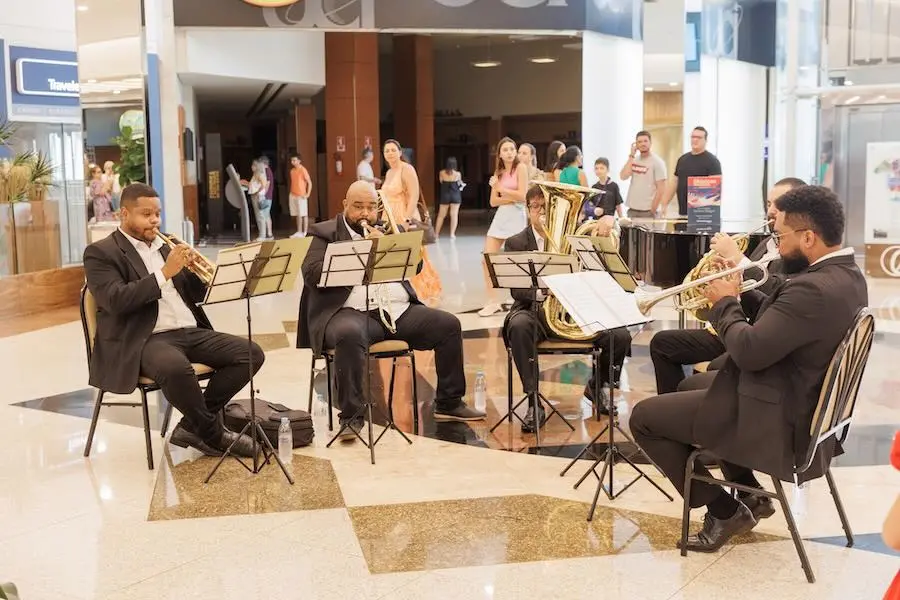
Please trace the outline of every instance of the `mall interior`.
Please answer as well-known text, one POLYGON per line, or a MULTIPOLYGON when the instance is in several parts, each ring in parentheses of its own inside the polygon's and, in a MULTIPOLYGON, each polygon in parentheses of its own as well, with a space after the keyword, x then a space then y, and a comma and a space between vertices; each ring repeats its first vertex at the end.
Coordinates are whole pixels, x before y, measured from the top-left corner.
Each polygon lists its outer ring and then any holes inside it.
MULTIPOLYGON (((0 346, 4 391, 0 412, 0 600, 272 599, 703 599, 900 598, 900 382, 887 366, 900 359, 900 0, 17 0, 0 11, 0 346), (529 341, 540 398, 526 392, 512 357, 511 315, 548 321, 546 286, 524 266, 532 300, 514 303, 497 267, 492 281, 483 256, 520 232, 538 249, 568 253, 590 191, 560 184, 527 183, 542 192, 550 237, 543 239, 520 181, 544 179, 594 186, 601 157, 625 201, 591 226, 609 222, 616 249, 595 254, 608 274, 582 271, 556 280, 612 283, 589 299, 555 286, 552 294, 608 311, 631 340, 610 390, 587 384, 607 355, 585 315, 563 302, 581 337, 529 341), (761 517, 759 497, 719 487, 716 503, 684 508, 682 483, 672 483, 646 432, 650 412, 686 394, 703 400, 678 448, 706 447, 698 425, 711 413, 729 411, 738 440, 756 428, 751 459, 731 458, 776 497, 761 517), (368 299, 368 285, 323 288, 326 243, 359 238, 352 220, 395 193, 420 198, 437 236, 409 246, 425 265, 412 281, 368 299), (695 265, 715 254, 716 231, 741 240, 755 265, 771 263, 772 289, 755 318, 727 297, 705 312, 678 307, 672 287, 696 277, 695 265), (243 368, 214 364, 188 349, 148 372, 150 347, 169 335, 172 303, 188 306, 188 322, 226 334, 243 368), (787 177, 801 179, 783 198, 819 198, 842 216, 841 253, 788 270, 787 244, 823 245, 819 216, 776 211, 767 201, 787 177), (431 307, 419 328, 392 325, 418 341, 376 343, 362 327, 330 342, 325 300, 344 291, 337 315, 370 310, 369 329, 389 336, 397 290, 431 307), (253 395, 276 450, 258 461, 218 458, 248 420, 230 421, 253 395), (831 282, 800 307, 783 298, 837 263, 865 283, 867 301, 857 304, 831 282), (718 349, 710 357, 660 358, 665 338, 674 334, 701 337, 718 349), (659 370, 666 359, 684 381, 711 380, 709 391, 666 393, 659 370), (174 248, 130 234, 145 205, 155 228, 175 235, 174 248), (199 260, 220 264, 202 297, 185 296, 199 260), (783 351, 756 367, 737 359, 766 336, 783 351), (753 460, 780 443, 788 430, 787 475, 753 460), (450 378, 459 394, 476 417, 446 417, 450 378), (276 287, 259 285, 265 255, 284 258, 276 287), (809 475, 800 453, 826 453, 827 477, 809 475), (361 421, 338 412, 350 389, 361 390, 351 402, 373 412, 361 421), (718 171, 689 173, 687 157, 712 153, 718 171), (214 284, 245 261, 255 283, 214 284), (230 385, 224 423, 208 398, 230 385), (346 372, 352 340, 361 340, 353 386, 346 372), (266 361, 246 369, 248 335, 266 361), (207 416, 219 439, 201 436, 197 414, 207 416), (279 415, 287 414, 294 438, 278 439, 279 415), (718 307, 725 303, 741 316, 726 328, 718 307), (670 198, 689 177, 686 209, 670 198), (495 228, 505 210, 515 228, 501 236, 495 228), (507 153, 531 145, 522 169, 507 153), (723 532, 745 510, 752 524, 723 532), (126 385, 100 383, 133 368, 126 385), (708 402, 729 385, 729 405, 708 402), (812 396, 796 391, 804 377, 812 382, 812 396), (188 265, 168 282, 167 267, 188 265), (153 194, 126 191, 143 182, 153 194), (829 460, 835 437, 843 450, 829 460)), ((371 259, 356 283, 376 281, 378 240, 367 246, 371 259)))

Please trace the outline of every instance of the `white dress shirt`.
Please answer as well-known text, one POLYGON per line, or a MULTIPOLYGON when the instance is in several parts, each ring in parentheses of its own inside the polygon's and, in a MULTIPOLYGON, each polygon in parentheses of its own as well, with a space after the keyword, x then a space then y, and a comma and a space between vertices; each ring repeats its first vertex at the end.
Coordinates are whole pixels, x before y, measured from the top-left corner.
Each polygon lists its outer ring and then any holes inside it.
POLYGON ((810 266, 814 265, 829 259, 841 256, 854 256, 855 252, 853 247, 846 247, 833 252, 827 254, 814 261, 810 266))
POLYGON ((179 294, 172 281, 166 279, 162 272, 165 261, 160 251, 164 244, 158 236, 150 245, 129 235, 120 228, 119 230, 136 249, 149 273, 153 273, 161 291, 161 297, 158 301, 158 317, 152 333, 197 326, 197 321, 190 309, 179 294))
MULTIPOLYGON (((766 251, 763 256, 768 256, 772 254, 778 254, 778 247, 774 238, 773 237, 769 237, 766 243, 766 251)), ((746 268, 752 262, 748 256, 743 255, 737 266, 746 268)))
MULTIPOLYGON (((354 286, 343 307, 365 312, 378 309, 380 299, 382 304, 390 315, 394 324, 410 306, 410 297, 403 285, 397 281, 392 283, 377 284, 369 286, 369 306, 366 310, 366 286, 362 285, 354 286)), ((342 216, 341 217, 353 240, 360 240, 364 237, 353 230, 342 216)))

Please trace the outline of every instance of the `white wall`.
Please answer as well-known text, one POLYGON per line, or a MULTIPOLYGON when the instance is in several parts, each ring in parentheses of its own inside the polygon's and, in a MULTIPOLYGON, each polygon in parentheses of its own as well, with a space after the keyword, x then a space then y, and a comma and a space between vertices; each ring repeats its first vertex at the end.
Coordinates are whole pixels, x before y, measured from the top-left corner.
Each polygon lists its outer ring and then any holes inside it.
MULTIPOLYGON (((501 66, 492 68, 475 68, 470 63, 488 58, 488 48, 468 47, 436 52, 434 58, 435 110, 460 110, 464 116, 488 116, 498 118, 505 115, 560 113, 577 112, 581 110, 582 90, 582 60, 580 51, 563 49, 556 53, 557 62, 549 64, 533 64, 528 61, 529 55, 534 53, 532 44, 532 50, 514 45, 491 47, 490 58, 502 62, 501 66)), ((604 60, 592 74, 599 79, 604 60)))
POLYGON ((78 48, 79 78, 83 81, 90 79, 105 80, 140 76, 143 72, 142 42, 140 35, 80 45, 78 48))
POLYGON ((75 0, 3 0, 0 4, 0 38, 12 45, 50 49, 75 51, 77 45, 75 31, 75 0))
POLYGON ((201 74, 284 83, 297 83, 324 86, 325 82, 324 33, 319 31, 284 29, 176 28, 177 69, 179 74, 201 74))

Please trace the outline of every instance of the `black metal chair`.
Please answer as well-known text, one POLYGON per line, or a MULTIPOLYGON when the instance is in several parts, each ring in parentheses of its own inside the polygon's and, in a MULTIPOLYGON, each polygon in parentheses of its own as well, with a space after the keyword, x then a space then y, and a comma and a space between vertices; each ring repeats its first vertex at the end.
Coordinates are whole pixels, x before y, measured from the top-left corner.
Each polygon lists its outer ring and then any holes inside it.
MULTIPOLYGON (((874 318, 868 309, 862 309, 834 354, 824 379, 819 399, 810 427, 811 440, 803 464, 795 466, 795 482, 810 468, 820 445, 833 437, 840 443, 846 439, 853 416, 859 387, 874 338, 874 318)), ((687 461, 682 524, 681 555, 687 556, 686 544, 689 526, 691 485, 694 480, 721 485, 740 491, 777 500, 783 512, 803 569, 809 582, 814 584, 815 578, 781 481, 777 477, 771 476, 775 493, 723 480, 697 475, 694 471, 694 462, 704 457, 719 462, 727 459, 702 448, 696 448, 687 461)), ((852 531, 829 466, 824 473, 847 540, 847 547, 852 547, 854 542, 852 531)))
MULTIPOLYGON (((392 359, 388 396, 388 418, 393 421, 392 407, 396 368, 398 358, 409 357, 412 373, 412 385, 413 433, 418 435, 419 429, 419 414, 417 398, 417 388, 415 354, 405 341, 388 340, 371 345, 369 349, 369 357, 375 359, 392 359)), ((317 360, 324 359, 326 376, 326 394, 328 406, 328 430, 333 431, 332 365, 334 358, 334 350, 326 350, 322 356, 313 356, 311 363, 309 386, 308 412, 312 413, 315 374, 323 370, 315 368, 317 360)))
MULTIPOLYGON (((107 391, 98 389, 89 431, 84 452, 84 457, 89 457, 100 411, 103 406, 125 406, 142 408, 148 468, 153 471, 154 466, 147 394, 153 392, 160 391, 159 387, 152 379, 141 376, 136 387, 140 393, 141 402, 111 402, 102 400, 107 391)), ((81 290, 80 311, 86 348, 87 360, 90 365, 97 325, 97 306, 92 294, 85 285, 81 290)), ((195 362, 192 366, 200 381, 209 379, 215 372, 211 367, 195 362)), ((166 410, 161 434, 165 437, 172 411, 172 407, 170 403, 166 410)))

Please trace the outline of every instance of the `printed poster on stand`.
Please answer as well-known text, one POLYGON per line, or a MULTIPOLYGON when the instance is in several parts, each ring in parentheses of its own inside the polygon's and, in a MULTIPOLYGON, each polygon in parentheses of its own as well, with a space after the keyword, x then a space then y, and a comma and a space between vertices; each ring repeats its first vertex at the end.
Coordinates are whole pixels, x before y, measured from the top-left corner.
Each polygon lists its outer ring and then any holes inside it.
POLYGON ((900 141, 897 142, 875 142, 867 144, 865 202, 865 231, 866 253, 865 265, 867 276, 900 278, 900 141))
POLYGON ((703 177, 689 177, 687 189, 688 219, 688 232, 719 232, 721 225, 721 202, 722 180, 721 175, 703 177))

